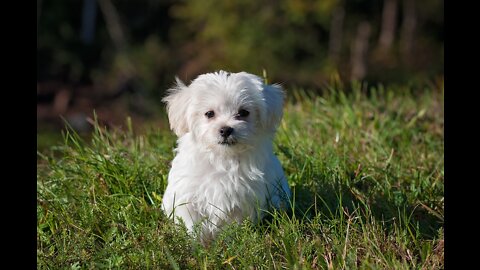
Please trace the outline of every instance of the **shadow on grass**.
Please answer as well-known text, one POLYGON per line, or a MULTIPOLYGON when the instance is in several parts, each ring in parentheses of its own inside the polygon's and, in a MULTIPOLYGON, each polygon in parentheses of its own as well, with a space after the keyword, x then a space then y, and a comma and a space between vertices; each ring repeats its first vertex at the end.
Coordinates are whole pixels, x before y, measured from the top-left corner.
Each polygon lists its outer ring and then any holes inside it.
MULTIPOLYGON (((302 217, 311 218, 319 214, 326 217, 335 218, 340 213, 346 210, 349 214, 359 207, 367 206, 375 220, 384 221, 386 225, 394 223, 389 221, 402 219, 402 222, 408 222, 410 226, 415 227, 422 238, 428 239, 432 239, 438 234, 438 230, 443 226, 443 221, 438 217, 417 204, 409 203, 405 200, 401 203, 385 194, 376 194, 369 198, 362 197, 351 187, 345 184, 332 182, 328 182, 319 175, 315 178, 319 180, 315 187, 303 185, 297 185, 291 190, 294 194, 294 207, 295 214, 298 218, 302 217)), ((362 213, 361 218, 367 218, 362 213)))
MULTIPOLYGON (((424 205, 408 200, 405 191, 393 190, 384 186, 380 186, 376 180, 369 177, 362 177, 355 172, 348 172, 340 177, 337 171, 335 178, 328 172, 312 169, 308 176, 309 180, 302 179, 302 183, 297 183, 292 187, 294 212, 297 218, 305 217, 311 218, 319 214, 328 218, 334 219, 345 210, 351 213, 360 206, 360 208, 367 209, 376 220, 385 221, 386 226, 392 226, 394 220, 397 222, 408 223, 411 228, 415 228, 422 238, 431 239, 437 235, 439 230, 443 225, 443 219, 436 213, 424 205)), ((290 149, 279 146, 279 151, 295 164, 294 168, 299 168, 308 163, 302 155, 292 153, 290 149)), ((361 218, 367 218, 362 213, 361 218)), ((340 170, 349 170, 344 168, 340 170)))

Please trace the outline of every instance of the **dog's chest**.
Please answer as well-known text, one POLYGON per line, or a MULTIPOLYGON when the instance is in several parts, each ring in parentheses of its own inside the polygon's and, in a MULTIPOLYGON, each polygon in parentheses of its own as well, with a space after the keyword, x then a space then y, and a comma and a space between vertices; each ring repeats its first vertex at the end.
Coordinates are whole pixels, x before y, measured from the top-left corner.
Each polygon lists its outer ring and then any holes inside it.
POLYGON ((266 186, 263 178, 264 174, 240 167, 222 171, 223 170, 211 171, 201 176, 200 183, 201 183, 195 193, 196 203, 204 208, 217 208, 222 211, 232 211, 237 208, 246 209, 252 208, 258 204, 263 205, 266 195, 266 186))

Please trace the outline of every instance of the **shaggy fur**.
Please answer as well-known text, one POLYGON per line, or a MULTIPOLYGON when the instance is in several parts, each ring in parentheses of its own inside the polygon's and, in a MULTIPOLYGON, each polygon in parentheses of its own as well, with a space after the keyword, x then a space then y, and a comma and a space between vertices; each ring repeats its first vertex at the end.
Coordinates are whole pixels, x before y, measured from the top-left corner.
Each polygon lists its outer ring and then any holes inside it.
POLYGON ((239 223, 248 218, 255 222, 261 219, 265 210, 272 206, 278 209, 288 207, 291 193, 279 161, 273 152, 272 140, 282 117, 283 91, 279 85, 265 85, 259 77, 243 72, 235 73, 219 72, 200 75, 188 87, 177 78, 177 85, 170 89, 167 96, 163 99, 167 104, 168 115, 171 128, 179 138, 175 156, 168 178, 168 185, 164 195, 162 207, 166 214, 178 221, 182 220, 189 231, 193 233, 195 225, 200 227, 200 237, 203 242, 213 239, 220 231, 223 225, 235 222, 239 223), (222 134, 222 128, 232 128, 231 134, 222 134))

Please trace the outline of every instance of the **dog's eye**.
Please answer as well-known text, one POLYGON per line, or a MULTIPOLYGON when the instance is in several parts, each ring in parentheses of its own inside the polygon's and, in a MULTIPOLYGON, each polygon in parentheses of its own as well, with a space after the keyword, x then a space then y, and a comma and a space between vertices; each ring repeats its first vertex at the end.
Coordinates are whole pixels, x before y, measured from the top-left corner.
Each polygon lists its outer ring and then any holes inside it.
POLYGON ((207 118, 211 118, 214 117, 215 114, 214 111, 209 111, 205 113, 205 115, 207 118))
POLYGON ((241 109, 236 116, 239 117, 247 117, 249 115, 249 111, 242 109, 241 109))

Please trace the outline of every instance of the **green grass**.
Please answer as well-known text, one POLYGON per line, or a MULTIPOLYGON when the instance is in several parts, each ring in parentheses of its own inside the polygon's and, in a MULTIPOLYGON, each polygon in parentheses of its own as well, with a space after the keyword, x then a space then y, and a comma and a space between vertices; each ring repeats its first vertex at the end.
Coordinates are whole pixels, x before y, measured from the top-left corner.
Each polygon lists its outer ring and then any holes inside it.
POLYGON ((37 256, 39 269, 110 269, 394 269, 442 269, 444 264, 443 232, 444 186, 443 141, 443 90, 426 89, 418 92, 408 88, 386 89, 382 87, 370 88, 367 95, 357 85, 348 95, 333 90, 314 98, 299 90, 290 95, 285 108, 285 116, 275 140, 275 150, 281 161, 295 196, 292 213, 274 212, 271 217, 257 225, 246 222, 228 227, 211 246, 204 247, 187 235, 185 229, 177 227, 160 212, 161 199, 167 183, 167 175, 175 144, 175 136, 167 129, 152 128, 143 134, 134 134, 131 127, 125 131, 107 131, 97 126, 91 140, 85 141, 70 130, 64 133, 63 142, 39 153, 37 183, 37 256))

